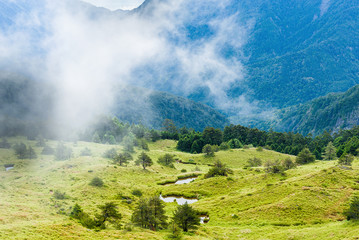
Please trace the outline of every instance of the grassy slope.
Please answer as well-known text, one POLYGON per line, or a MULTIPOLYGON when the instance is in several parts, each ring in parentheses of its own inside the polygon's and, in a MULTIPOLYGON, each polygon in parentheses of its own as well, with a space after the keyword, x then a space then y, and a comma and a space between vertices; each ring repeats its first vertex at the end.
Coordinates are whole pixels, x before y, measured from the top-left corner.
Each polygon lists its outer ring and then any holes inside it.
MULTIPOLYGON (((88 212, 95 213, 97 205, 109 201, 116 201, 124 217, 123 222, 128 222, 136 202, 128 203, 119 199, 118 194, 132 197, 135 201, 139 199, 131 194, 132 189, 141 189, 146 196, 161 192, 165 194, 178 193, 190 196, 195 195, 201 199, 192 205, 200 210, 209 212, 210 222, 198 229, 196 235, 185 235, 189 239, 352 239, 359 236, 359 229, 356 225, 343 220, 342 212, 347 206, 350 195, 359 188, 358 179, 359 166, 356 160, 352 171, 339 169, 334 162, 318 162, 287 171, 287 176, 266 175, 261 168, 257 170, 243 169, 247 159, 255 156, 265 160, 283 159, 289 156, 269 151, 258 152, 254 149, 241 149, 216 153, 216 158, 204 158, 202 154, 194 155, 175 151, 175 141, 166 140, 150 144, 150 156, 154 159, 166 152, 176 154, 178 158, 184 161, 191 159, 198 163, 209 164, 215 159, 220 159, 234 169, 234 175, 228 177, 218 177, 204 180, 202 176, 190 184, 161 186, 156 183, 166 180, 172 180, 183 174, 180 170, 185 169, 189 172, 194 171, 195 165, 175 164, 176 169, 165 168, 156 163, 146 171, 131 162, 128 167, 114 167, 108 160, 101 157, 102 153, 113 146, 82 142, 66 144, 74 149, 74 158, 67 161, 55 161, 52 156, 41 156, 36 160, 16 160, 12 150, 0 149, 0 164, 15 163, 15 169, 8 172, 0 171, 0 239, 129 239, 165 239, 169 231, 154 232, 137 228, 130 232, 122 230, 109 229, 98 232, 87 230, 64 215, 58 214, 60 209, 66 212, 77 202, 88 212), (96 175, 104 180, 106 186, 102 188, 91 187, 87 184, 96 175), (55 190, 65 191, 70 198, 65 200, 54 200, 51 192, 55 190), (78 157, 85 146, 91 148, 94 157, 78 157)), ((177 204, 166 204, 167 213, 170 217, 177 204)), ((202 172, 206 172, 210 168, 206 165, 198 165, 202 172)), ((39 152, 40 148, 35 147, 35 142, 27 141, 39 152)), ((14 143, 22 139, 9 139, 14 143)), ((56 142, 49 142, 51 146, 56 146, 56 142)))

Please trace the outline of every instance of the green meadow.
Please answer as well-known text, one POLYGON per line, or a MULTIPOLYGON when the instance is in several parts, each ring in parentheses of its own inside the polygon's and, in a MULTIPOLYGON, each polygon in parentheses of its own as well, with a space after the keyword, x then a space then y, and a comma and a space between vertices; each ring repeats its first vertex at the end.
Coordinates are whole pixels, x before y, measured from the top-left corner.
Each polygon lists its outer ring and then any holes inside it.
MULTIPOLYGON (((176 151, 176 141, 162 140, 150 144, 148 154, 155 164, 145 170, 131 162, 126 166, 115 166, 111 160, 102 157, 104 152, 114 147, 121 152, 122 146, 82 142, 65 142, 65 145, 72 148, 73 156, 70 160, 58 161, 51 155, 41 155, 42 147, 36 147, 36 141, 29 141, 24 138, 8 138, 9 143, 23 142, 33 147, 37 153, 38 159, 17 159, 13 149, 0 149, 0 225, 0 239, 169 239, 170 230, 153 231, 131 226, 130 219, 139 197, 132 194, 133 190, 140 190, 145 198, 154 195, 174 195, 199 198, 198 202, 191 204, 195 209, 207 213, 210 219, 208 223, 202 225, 195 231, 182 235, 184 239, 359 239, 359 224, 346 220, 343 211, 348 208, 351 198, 359 189, 359 162, 356 158, 351 170, 338 167, 336 161, 317 161, 285 171, 285 174, 267 174, 263 167, 246 168, 247 159, 257 157, 263 161, 293 159, 296 157, 267 150, 259 151, 255 148, 230 150, 216 152, 214 157, 206 157, 202 154, 192 154, 176 151), (73 206, 77 203, 92 216, 99 211, 97 206, 112 201, 116 202, 122 215, 122 229, 109 228, 99 231, 87 229, 68 216, 73 206), (205 179, 204 175, 216 160, 220 160, 233 170, 233 174, 226 177, 217 177, 205 179), (157 158, 166 153, 174 154, 178 161, 173 169, 157 164, 157 158), (179 177, 193 174, 200 175, 197 179, 189 184, 177 185, 161 185, 161 183, 174 181, 179 177), (105 182, 103 187, 89 186, 90 181, 95 177, 99 177, 105 182), (79 156, 84 147, 90 148, 93 156, 79 156), (66 192, 66 198, 61 200, 54 197, 55 191, 66 192), (5 172, 4 164, 15 164, 13 169, 5 172)), ((166 213, 170 218, 178 203, 166 203, 166 213)), ((56 147, 57 141, 47 141, 47 145, 56 147)), ((141 151, 136 149, 134 160, 141 151)))

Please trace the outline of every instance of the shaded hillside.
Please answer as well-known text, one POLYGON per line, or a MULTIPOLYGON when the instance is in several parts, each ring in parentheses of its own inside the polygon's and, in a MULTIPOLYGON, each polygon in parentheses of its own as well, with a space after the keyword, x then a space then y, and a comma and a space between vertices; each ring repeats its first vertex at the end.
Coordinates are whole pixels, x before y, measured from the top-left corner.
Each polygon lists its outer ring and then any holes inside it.
POLYGON ((341 129, 346 129, 359 124, 359 85, 358 85, 343 93, 333 93, 323 97, 318 98, 305 104, 290 107, 277 113, 278 120, 272 124, 274 130, 285 131, 292 131, 304 134, 311 133, 315 135, 322 133, 325 130, 332 130, 336 132, 341 129))
POLYGON ((116 105, 112 113, 117 116, 120 120, 132 123, 141 123, 146 126, 158 129, 162 127, 162 124, 165 119, 172 119, 177 127, 181 127, 185 126, 200 131, 202 131, 205 127, 210 126, 223 129, 229 122, 227 118, 217 111, 206 105, 192 101, 187 99, 163 92, 152 91, 140 88, 130 87, 118 91, 116 105))

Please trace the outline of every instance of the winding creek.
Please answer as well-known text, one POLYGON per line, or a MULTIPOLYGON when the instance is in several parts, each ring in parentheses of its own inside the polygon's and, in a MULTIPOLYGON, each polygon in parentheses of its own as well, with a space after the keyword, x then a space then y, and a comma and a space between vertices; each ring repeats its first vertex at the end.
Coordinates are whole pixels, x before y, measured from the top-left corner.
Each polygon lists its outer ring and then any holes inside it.
POLYGON ((14 164, 6 164, 5 166, 4 164, 5 170, 6 171, 8 171, 14 168, 14 164))

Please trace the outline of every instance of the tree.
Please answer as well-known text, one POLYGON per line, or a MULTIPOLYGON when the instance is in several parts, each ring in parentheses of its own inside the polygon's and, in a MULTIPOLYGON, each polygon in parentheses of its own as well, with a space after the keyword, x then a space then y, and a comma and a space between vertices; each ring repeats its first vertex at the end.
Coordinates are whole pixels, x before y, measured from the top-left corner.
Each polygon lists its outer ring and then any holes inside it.
POLYGON ((230 145, 228 143, 224 142, 223 141, 219 147, 220 150, 226 150, 230 149, 230 145))
POLYGON ((200 216, 199 212, 194 209, 186 202, 184 205, 179 205, 175 211, 174 213, 173 220, 178 226, 182 228, 184 232, 188 232, 191 229, 197 229, 197 228, 200 224, 200 216))
POLYGON ((134 152, 134 143, 135 137, 131 134, 126 136, 125 136, 122 142, 122 143, 124 147, 125 151, 130 152, 134 152))
POLYGON ((347 220, 358 220, 359 218, 359 197, 357 196, 355 196, 352 200, 350 204, 349 210, 348 208, 346 211, 345 209, 344 214, 347 218, 347 220))
POLYGON ((0 148, 4 148, 7 149, 11 148, 11 144, 9 143, 8 142, 6 138, 3 138, 1 143, 0 144, 0 148))
POLYGON ((216 129, 212 127, 207 127, 203 132, 203 139, 206 144, 215 145, 219 145, 222 143, 223 139, 223 134, 221 130, 220 129, 216 129))
POLYGON ((174 155, 168 154, 168 153, 164 155, 159 157, 158 159, 158 163, 165 166, 174 167, 173 164, 175 162, 174 155))
POLYGON ((228 176, 228 174, 232 174, 233 172, 232 170, 226 167, 226 165, 219 161, 216 161, 214 165, 208 172, 205 176, 205 178, 208 178, 216 176, 228 176))
POLYGON ((30 159, 36 159, 37 157, 37 155, 33 148, 30 146, 29 147, 27 151, 27 157, 30 159))
POLYGON ((142 166, 145 171, 146 167, 147 167, 151 166, 153 163, 151 158, 144 152, 142 152, 138 157, 137 162, 136 160, 136 165, 142 165, 142 166))
POLYGON ((355 136, 351 138, 345 145, 345 151, 346 153, 354 155, 354 156, 358 154, 357 150, 359 147, 359 139, 355 136))
POLYGON ((120 153, 116 155, 113 159, 113 163, 115 164, 119 164, 121 166, 124 164, 126 164, 131 160, 133 159, 132 155, 130 153, 126 152, 122 153, 120 153))
POLYGON ((335 160, 337 158, 336 153, 336 149, 332 142, 329 142, 326 148, 325 147, 324 160, 335 160))
POLYGON ((314 156, 310 151, 308 148, 304 148, 298 155, 296 159, 296 163, 299 164, 305 164, 310 163, 315 161, 315 157, 314 156))
POLYGON ((344 153, 343 154, 338 160, 338 164, 344 166, 344 165, 349 166, 351 166, 353 161, 354 161, 354 156, 350 154, 344 153))
POLYGON ((133 214, 132 213, 131 221, 135 224, 143 228, 148 228, 152 230, 154 230, 163 229, 167 227, 167 217, 165 214, 164 206, 164 202, 157 196, 155 196, 148 199, 140 199, 140 200, 133 214))
POLYGON ((243 144, 237 139, 230 139, 232 140, 228 141, 228 143, 232 149, 241 148, 243 147, 243 144))
POLYGON ((56 160, 66 160, 71 158, 72 154, 72 149, 70 147, 66 147, 63 143, 59 142, 55 150, 55 156, 56 160))
POLYGON ((162 126, 163 131, 167 132, 172 135, 176 134, 177 133, 177 129, 174 123, 171 119, 165 119, 163 123, 162 124, 163 128, 162 126))
POLYGON ((258 167, 262 165, 262 160, 258 158, 254 157, 255 158, 251 158, 247 160, 248 166, 251 167, 258 167))
POLYGON ((282 162, 282 166, 283 166, 285 170, 287 170, 291 169, 295 167, 295 163, 293 162, 291 158, 287 157, 289 158, 284 159, 282 162))
POLYGON ((98 207, 101 211, 101 213, 96 215, 96 220, 97 226, 104 229, 105 227, 105 222, 107 221, 117 226, 121 226, 120 225, 118 221, 122 219, 122 215, 118 212, 117 208, 117 204, 116 204, 113 202, 109 202, 99 206, 98 207))
POLYGON ((210 157, 211 156, 213 157, 214 156, 214 152, 213 147, 209 144, 207 144, 203 147, 202 152, 206 154, 206 156, 210 157))
POLYGON ((20 159, 25 159, 27 156, 27 148, 25 144, 23 143, 17 144, 19 143, 15 144, 14 148, 16 156, 20 159))
POLYGON ((117 153, 116 149, 114 148, 110 148, 112 149, 107 150, 103 155, 104 158, 113 159, 116 157, 117 153))

